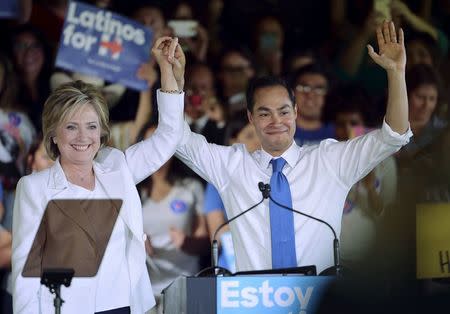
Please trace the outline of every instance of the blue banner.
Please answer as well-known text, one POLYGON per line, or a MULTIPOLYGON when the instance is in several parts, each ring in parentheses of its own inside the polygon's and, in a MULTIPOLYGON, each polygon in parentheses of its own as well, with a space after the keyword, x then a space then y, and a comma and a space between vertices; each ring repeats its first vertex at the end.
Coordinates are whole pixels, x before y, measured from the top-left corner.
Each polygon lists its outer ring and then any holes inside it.
POLYGON ((56 61, 56 66, 72 71, 103 78, 108 81, 119 83, 131 88, 139 90, 148 89, 147 82, 136 77, 136 73, 140 65, 149 60, 150 46, 153 33, 147 28, 134 21, 111 12, 78 2, 70 2, 68 7, 56 61))
POLYGON ((262 314, 266 313, 275 314, 311 314, 316 312, 320 303, 322 297, 330 283, 336 278, 332 277, 311 276, 241 276, 237 277, 224 277, 218 278, 217 285, 217 314, 262 314))
POLYGON ((19 0, 1 0, 0 3, 0 18, 16 18, 19 14, 19 0))

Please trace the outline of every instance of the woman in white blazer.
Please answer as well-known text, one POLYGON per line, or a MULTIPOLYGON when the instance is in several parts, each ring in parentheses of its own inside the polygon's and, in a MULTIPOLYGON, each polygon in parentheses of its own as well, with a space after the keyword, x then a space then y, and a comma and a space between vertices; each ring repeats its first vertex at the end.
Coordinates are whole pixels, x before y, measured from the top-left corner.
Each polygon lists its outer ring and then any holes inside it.
POLYGON ((94 87, 79 81, 66 84, 54 91, 44 106, 43 123, 44 141, 48 154, 57 161, 51 168, 22 178, 18 183, 14 209, 12 268, 14 313, 54 313, 53 296, 45 286, 41 285, 39 276, 32 275, 57 261, 72 262, 82 268, 92 269, 88 258, 91 247, 97 260, 96 272, 89 277, 77 277, 77 270, 69 288, 62 287, 61 293, 63 298, 62 313, 144 313, 151 309, 155 303, 147 270, 145 265, 146 257, 144 245, 145 237, 143 232, 141 203, 135 185, 153 173, 172 156, 183 133, 183 98, 173 95, 184 82, 176 82, 174 73, 184 73, 185 58, 176 38, 163 37, 157 40, 151 51, 161 70, 161 87, 157 96, 159 108, 159 125, 153 136, 128 148, 125 153, 113 148, 103 147, 109 139, 108 110, 104 99, 94 87), (98 215, 104 208, 91 208, 87 204, 98 199, 115 200, 117 217, 98 222, 98 215), (80 202, 79 207, 58 208, 58 203, 76 200, 80 202), (102 237, 109 240, 99 255, 94 243, 102 237), (109 233, 104 226, 112 222, 109 233), (49 204, 56 204, 52 212, 49 204), (83 252, 86 246, 89 252, 83 252))

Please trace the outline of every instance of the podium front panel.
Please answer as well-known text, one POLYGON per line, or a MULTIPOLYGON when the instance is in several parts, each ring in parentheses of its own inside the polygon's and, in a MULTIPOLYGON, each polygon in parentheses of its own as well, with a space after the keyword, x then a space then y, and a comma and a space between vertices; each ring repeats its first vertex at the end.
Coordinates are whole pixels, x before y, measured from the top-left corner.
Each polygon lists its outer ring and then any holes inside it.
POLYGON ((241 276, 237 277, 217 277, 217 314, 261 314, 268 313, 272 314, 301 313, 315 313, 320 305, 320 301, 334 277, 306 276, 241 276))
POLYGON ((318 276, 286 275, 247 275, 245 276, 215 277, 179 277, 168 287, 163 292, 164 314, 263 314, 267 313, 274 314, 285 314, 289 313, 302 314, 312 314, 317 312, 321 300, 336 277, 318 276))
POLYGON ((196 278, 196 280, 188 280, 186 285, 187 301, 186 299, 187 307, 187 313, 205 313, 216 314, 216 282, 215 278, 196 278))

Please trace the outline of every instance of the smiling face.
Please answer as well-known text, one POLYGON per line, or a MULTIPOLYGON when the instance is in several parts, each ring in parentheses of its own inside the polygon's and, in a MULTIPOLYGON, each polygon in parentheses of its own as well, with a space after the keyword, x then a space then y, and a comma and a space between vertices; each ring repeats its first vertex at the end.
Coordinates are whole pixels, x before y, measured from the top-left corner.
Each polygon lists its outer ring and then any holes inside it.
POLYGON ((429 121, 435 109, 437 104, 438 92, 437 88, 433 85, 425 84, 427 85, 421 85, 415 89, 410 92, 409 99, 409 115, 411 123, 418 126, 425 126, 429 121))
POLYGON ((298 78, 296 83, 295 90, 295 95, 298 105, 299 114, 301 118, 308 120, 320 120, 322 114, 322 110, 325 102, 325 97, 327 92, 328 84, 326 77, 324 75, 316 73, 306 73, 298 78))
POLYGON ((98 115, 94 108, 89 103, 81 105, 78 109, 68 116, 65 120, 60 123, 56 129, 56 135, 54 139, 60 153, 61 164, 70 165, 76 165, 80 166, 85 165, 91 165, 95 156, 99 150, 101 142, 100 138, 101 134, 101 129, 98 115))
POLYGON ((296 127, 295 123, 297 114, 296 108, 290 99, 288 92, 283 86, 277 85, 275 86, 265 87, 257 89, 254 94, 254 102, 253 111, 248 113, 249 120, 254 125, 256 133, 261 143, 262 148, 267 152, 273 156, 279 156, 290 147, 292 143, 296 127))

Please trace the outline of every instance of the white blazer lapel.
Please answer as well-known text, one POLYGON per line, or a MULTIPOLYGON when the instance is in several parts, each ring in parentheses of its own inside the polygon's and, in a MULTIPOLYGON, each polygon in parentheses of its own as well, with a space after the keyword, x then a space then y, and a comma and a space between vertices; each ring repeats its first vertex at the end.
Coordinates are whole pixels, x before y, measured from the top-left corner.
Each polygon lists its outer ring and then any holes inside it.
POLYGON ((68 190, 68 182, 60 163, 58 157, 54 164, 49 170, 48 187, 50 191, 49 200, 56 198, 64 198, 65 194, 64 192, 68 190))

